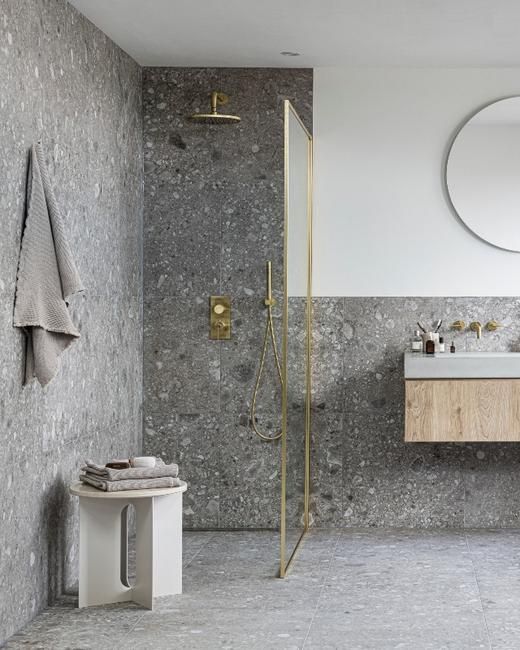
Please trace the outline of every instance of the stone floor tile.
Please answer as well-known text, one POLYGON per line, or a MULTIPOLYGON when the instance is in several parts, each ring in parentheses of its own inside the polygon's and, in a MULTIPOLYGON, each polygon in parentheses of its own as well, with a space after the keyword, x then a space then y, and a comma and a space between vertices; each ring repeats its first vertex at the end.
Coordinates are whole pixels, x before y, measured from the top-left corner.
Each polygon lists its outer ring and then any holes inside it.
POLYGON ((46 610, 20 632, 9 639, 3 647, 9 650, 19 650, 23 648, 32 648, 36 650, 95 650, 116 648, 121 638, 130 632, 143 615, 143 609, 131 603, 127 603, 110 606, 77 609, 75 601, 71 601, 67 604, 53 607, 46 610))
POLYGON ((136 650, 163 650, 170 650, 175 647, 204 650, 217 648, 263 650, 270 648, 297 649, 302 647, 309 628, 312 612, 301 610, 293 613, 280 609, 248 611, 246 616, 242 611, 225 607, 217 609, 206 610, 202 608, 174 616, 153 614, 144 616, 119 647, 124 648, 130 644, 136 650))
POLYGON ((185 540, 184 594, 158 599, 153 612, 132 604, 76 610, 74 599, 47 610, 7 643, 8 650, 19 650, 30 647, 40 650, 168 649, 178 646, 193 649, 222 648, 254 650, 258 648, 368 650, 517 649, 520 630, 517 613, 520 600, 520 534, 518 530, 380 529, 313 529, 304 539, 286 580, 277 578, 279 533, 275 531, 186 532, 185 540))
POLYGON ((516 650, 520 645, 520 623, 517 608, 519 602, 517 597, 514 602, 509 603, 509 605, 502 608, 494 607, 492 610, 485 606, 484 611, 492 649, 495 650, 516 650))
POLYGON ((303 647, 306 650, 331 649, 366 650, 445 650, 475 650, 480 648, 491 650, 482 613, 469 610, 446 615, 447 612, 418 615, 411 604, 401 611, 389 610, 381 615, 376 615, 371 611, 361 613, 346 611, 342 614, 317 614, 313 620, 308 637, 303 647))

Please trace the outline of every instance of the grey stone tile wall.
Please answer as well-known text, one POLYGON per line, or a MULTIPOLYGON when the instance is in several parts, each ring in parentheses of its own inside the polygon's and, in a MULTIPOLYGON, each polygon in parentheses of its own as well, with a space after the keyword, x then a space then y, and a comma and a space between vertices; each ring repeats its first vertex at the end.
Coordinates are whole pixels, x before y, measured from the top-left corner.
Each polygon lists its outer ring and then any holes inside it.
MULTIPOLYGON (((262 444, 247 427, 247 417, 264 326, 264 262, 272 258, 277 273, 281 270, 283 194, 281 99, 289 97, 306 122, 311 124, 312 72, 300 70, 187 69, 153 68, 144 70, 145 228, 145 451, 178 459, 191 488, 186 496, 185 524, 190 528, 275 527, 279 521, 279 446, 262 444), (212 88, 230 93, 231 101, 225 110, 242 116, 240 126, 196 126, 186 118, 192 111, 204 111, 212 88), (208 295, 230 293, 233 307, 233 336, 229 342, 208 341, 208 295)), ((473 333, 446 335, 448 345, 452 337, 459 349, 520 349, 520 301, 509 298, 319 298, 315 300, 313 335, 313 440, 312 444, 313 522, 315 526, 511 526, 520 524, 516 484, 520 462, 520 445, 415 445, 403 443, 404 397, 402 355, 418 320, 501 320, 507 327, 477 342, 473 333)), ((278 427, 279 397, 271 359, 258 410, 261 425, 278 427)), ((293 383, 292 421, 299 422, 298 385, 293 383)), ((295 479, 291 485, 297 517, 298 487, 295 479)), ((302 372, 295 357, 291 361, 294 377, 302 372)), ((275 323, 280 331, 280 311, 275 312, 275 323)), ((295 325, 294 341, 302 334, 295 325)), ((295 454, 294 476, 300 464, 295 454)))
POLYGON ((484 324, 494 318, 506 326, 494 333, 484 332, 479 342, 473 332, 454 333, 443 328, 447 345, 453 340, 458 350, 518 351, 520 347, 520 298, 319 298, 314 301, 313 404, 313 520, 317 526, 495 527, 519 526, 520 521, 520 445, 513 443, 449 444, 404 444, 404 392, 403 355, 418 320, 430 323, 441 317, 447 325, 460 318, 467 322, 478 320, 484 324))
MULTIPOLYGON (((265 261, 273 261, 275 295, 280 298, 283 243, 283 99, 290 99, 308 126, 312 126, 312 70, 290 69, 202 69, 144 68, 143 77, 145 196, 144 239, 144 329, 145 451, 178 460, 190 487, 185 496, 185 525, 189 528, 277 527, 279 520, 280 444, 263 443, 246 426, 265 324, 265 261), (233 328, 231 341, 217 342, 208 340, 208 299, 211 294, 230 294, 232 301, 233 328), (208 112, 210 91, 221 90, 230 96, 229 104, 221 108, 242 118, 238 125, 214 125, 192 123, 187 117, 196 111, 208 112)), ((270 430, 279 428, 280 395, 270 354, 258 405, 259 425, 270 430)), ((281 331, 280 309, 275 310, 276 331, 281 331)))
POLYGON ((61 0, 3 0, 0 7, 0 218, 2 225, 0 248, 0 464, 3 473, 0 494, 0 644, 40 610, 55 594, 75 588, 78 556, 77 505, 66 490, 86 457, 101 459, 135 453, 141 446, 142 364, 142 145, 141 70, 131 59, 67 3, 61 0), (62 368, 54 381, 44 390, 37 384, 22 388, 23 336, 12 327, 12 313, 23 217, 29 146, 41 136, 50 174, 79 270, 87 291, 74 299, 70 309, 81 330, 81 339, 62 355, 62 368))

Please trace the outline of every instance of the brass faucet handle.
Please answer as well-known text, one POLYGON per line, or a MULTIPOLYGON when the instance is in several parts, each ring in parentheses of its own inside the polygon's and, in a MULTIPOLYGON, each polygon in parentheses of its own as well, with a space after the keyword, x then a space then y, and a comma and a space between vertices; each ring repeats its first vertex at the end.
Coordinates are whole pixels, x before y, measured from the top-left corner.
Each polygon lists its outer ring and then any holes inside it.
POLYGON ((492 332, 497 330, 499 328, 504 327, 504 325, 500 323, 495 320, 492 320, 487 323, 486 328, 487 330, 492 332))
POLYGON ((464 330, 466 327, 466 323, 462 320, 457 320, 451 324, 451 329, 457 330, 460 331, 464 330))

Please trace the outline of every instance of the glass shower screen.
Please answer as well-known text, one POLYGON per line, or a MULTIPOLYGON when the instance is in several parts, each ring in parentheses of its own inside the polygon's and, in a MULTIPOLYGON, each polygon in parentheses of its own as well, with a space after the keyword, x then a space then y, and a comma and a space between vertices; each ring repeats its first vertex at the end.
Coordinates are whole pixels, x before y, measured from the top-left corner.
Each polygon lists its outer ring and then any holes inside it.
POLYGON ((312 137, 287 99, 284 103, 284 165, 285 207, 284 250, 284 287, 282 365, 283 382, 282 401, 282 476, 280 577, 285 575, 309 523, 310 423, 311 263, 312 231, 312 137))

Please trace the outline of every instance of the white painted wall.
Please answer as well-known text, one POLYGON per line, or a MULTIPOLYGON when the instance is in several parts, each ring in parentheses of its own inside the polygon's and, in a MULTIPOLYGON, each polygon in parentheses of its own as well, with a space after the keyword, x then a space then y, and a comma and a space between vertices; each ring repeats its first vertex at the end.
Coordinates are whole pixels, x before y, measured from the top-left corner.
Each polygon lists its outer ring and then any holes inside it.
POLYGON ((520 94, 520 68, 457 69, 371 68, 317 68, 314 72, 314 271, 313 294, 322 296, 520 296, 520 254, 495 248, 474 236, 453 213, 444 191, 444 164, 447 150, 456 129, 479 107, 501 97, 520 94))

